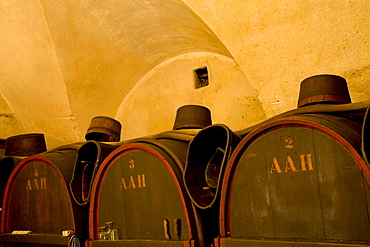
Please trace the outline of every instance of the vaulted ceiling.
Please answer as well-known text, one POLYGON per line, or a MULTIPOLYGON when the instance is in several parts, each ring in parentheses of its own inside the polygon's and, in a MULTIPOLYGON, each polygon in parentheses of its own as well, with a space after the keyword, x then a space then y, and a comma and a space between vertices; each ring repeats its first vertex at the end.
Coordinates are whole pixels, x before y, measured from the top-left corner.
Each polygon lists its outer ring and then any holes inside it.
MULTIPOLYGON (((189 70, 202 66, 202 61, 211 66, 216 63, 225 70, 222 74, 214 73, 214 78, 229 78, 227 83, 241 89, 241 85, 247 85, 246 98, 253 98, 261 112, 256 117, 236 125, 238 129, 252 122, 296 107, 299 84, 306 77, 320 73, 340 74, 348 80, 353 102, 370 98, 370 91, 367 79, 370 73, 369 52, 370 7, 367 1, 298 1, 289 0, 284 2, 268 0, 259 1, 169 0, 107 0, 103 1, 81 0, 3 0, 0 4, 0 114, 1 139, 21 133, 37 132, 46 133, 48 146, 53 147, 82 140, 92 117, 99 115, 115 117, 124 122, 128 114, 119 114, 126 105, 132 105, 130 111, 134 113, 137 99, 131 95, 140 91, 159 80, 180 85, 183 79, 174 75, 164 79, 164 74, 179 74, 180 68, 188 66, 189 70), (232 75, 226 73, 235 69, 232 75), (186 61, 193 61, 186 65, 186 61)), ((203 102, 209 96, 208 105, 214 107, 216 121, 232 120, 232 116, 222 116, 223 107, 211 102, 217 100, 240 109, 248 104, 240 105, 227 98, 220 99, 215 96, 221 87, 221 83, 217 88, 189 97, 175 89, 156 86, 151 93, 159 95, 155 102, 148 100, 137 103, 138 111, 159 112, 156 101, 171 101, 171 111, 183 103, 203 102), (165 97, 170 94, 176 94, 175 99, 165 97)), ((162 129, 158 128, 135 133, 135 135, 145 134, 162 129)), ((142 121, 150 122, 153 118, 149 116, 142 121)), ((174 113, 170 112, 168 122, 173 118, 174 113)), ((169 125, 163 124, 163 129, 167 129, 169 125)))

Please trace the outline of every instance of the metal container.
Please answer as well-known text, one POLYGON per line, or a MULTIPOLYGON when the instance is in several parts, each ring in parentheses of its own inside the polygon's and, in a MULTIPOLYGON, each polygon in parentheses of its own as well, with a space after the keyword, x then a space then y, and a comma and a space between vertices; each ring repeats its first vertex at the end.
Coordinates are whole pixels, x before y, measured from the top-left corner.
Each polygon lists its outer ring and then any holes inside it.
POLYGON ((363 121, 357 116, 364 115, 365 109, 354 110, 355 116, 344 112, 321 113, 317 107, 317 113, 300 114, 299 110, 291 112, 289 116, 277 117, 260 125, 246 135, 234 151, 225 171, 221 195, 220 226, 221 238, 216 241, 216 245, 227 246, 254 246, 257 241, 260 246, 296 245, 313 246, 322 245, 334 246, 353 245, 360 246, 370 244, 369 206, 370 200, 370 172, 361 154, 361 136, 363 121))
POLYGON ((310 77, 306 79, 301 82, 299 98, 298 103, 298 107, 319 103, 342 104, 351 103, 351 99, 349 93, 347 82, 344 78, 334 75, 322 74, 324 75, 317 75, 310 77))

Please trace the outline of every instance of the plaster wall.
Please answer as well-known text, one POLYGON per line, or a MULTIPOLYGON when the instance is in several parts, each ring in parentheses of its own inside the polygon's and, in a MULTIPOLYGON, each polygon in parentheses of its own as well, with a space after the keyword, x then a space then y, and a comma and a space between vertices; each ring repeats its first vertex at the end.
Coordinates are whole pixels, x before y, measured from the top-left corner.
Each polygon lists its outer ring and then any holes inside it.
POLYGON ((173 129, 177 109, 182 106, 192 104, 206 106, 211 112, 212 122, 225 124, 233 130, 238 130, 243 128, 250 123, 256 122, 265 118, 264 112, 261 103, 258 98, 258 93, 250 84, 249 80, 241 70, 235 60, 229 57, 207 53, 188 53, 168 60, 154 68, 144 77, 139 81, 122 103, 117 112, 116 118, 122 123, 122 136, 124 140, 143 135, 143 133, 157 133, 173 129), (208 71, 209 85, 199 88, 195 87, 195 81, 194 70, 205 67, 208 71))
POLYGON ((0 29, 1 33, 0 40, 0 90, 4 100, 0 101, 1 108, 4 109, 0 124, 5 127, 1 132, 1 138, 6 138, 13 135, 28 133, 45 133, 49 146, 56 146, 63 142, 73 142, 79 137, 79 131, 75 128, 74 119, 69 104, 69 99, 56 56, 53 42, 50 38, 48 27, 41 5, 38 1, 1 1, 0 6, 0 29), (9 110, 14 117, 6 117, 9 110))
POLYGON ((207 24, 223 42, 240 66, 250 81, 251 85, 259 91, 259 98, 262 103, 267 117, 269 117, 296 107, 297 103, 300 82, 306 78, 318 74, 334 74, 342 76, 347 80, 353 103, 354 102, 370 99, 370 62, 369 58, 370 52, 370 21, 368 17, 370 12, 370 3, 366 0, 343 1, 327 0, 299 1, 294 0, 278 1, 271 0, 247 1, 184 0, 207 24))
POLYGON ((185 104, 202 104, 211 109, 214 123, 225 123, 235 130, 247 127, 257 121, 296 108, 300 82, 310 76, 323 73, 340 75, 347 79, 353 103, 370 99, 369 77, 370 73, 370 32, 370 6, 367 0, 338 1, 330 0, 297 1, 293 0, 282 1, 264 0, 259 1, 209 0, 133 0, 123 1, 111 0, 101 1, 79 0, 2 0, 0 6, 0 139, 18 134, 40 132, 45 134, 48 148, 83 140, 91 119, 98 115, 116 117, 123 125, 122 139, 152 134, 172 128, 177 108, 185 104), (206 65, 209 70, 210 86, 198 89, 194 88, 193 70, 206 65))

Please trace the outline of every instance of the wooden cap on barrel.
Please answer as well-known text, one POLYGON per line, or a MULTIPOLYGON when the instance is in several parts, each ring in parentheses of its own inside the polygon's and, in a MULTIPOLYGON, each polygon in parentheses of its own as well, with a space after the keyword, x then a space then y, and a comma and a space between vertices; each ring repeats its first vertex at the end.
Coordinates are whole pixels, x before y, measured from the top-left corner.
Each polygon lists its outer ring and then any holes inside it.
POLYGON ((301 82, 299 98, 298 103, 298 107, 300 107, 317 103, 323 103, 342 104, 351 103, 351 99, 349 93, 347 82, 344 78, 336 75, 322 74, 324 75, 317 75, 307 78, 301 82))
POLYGON ((6 139, 5 152, 5 156, 28 156, 41 153, 47 151, 46 146, 46 144, 44 134, 38 133, 32 133, 30 134, 25 134, 13 136, 6 139))
POLYGON ((120 122, 115 119, 109 117, 103 116, 97 116, 92 119, 89 127, 85 136, 86 141, 92 140, 99 141, 112 142, 116 142, 120 140, 121 128, 121 126, 120 122))
POLYGON ((197 129, 202 129, 212 124, 211 115, 211 113, 209 109, 203 106, 197 105, 185 105, 179 108, 178 108, 174 125, 173 130, 186 129, 196 128, 197 129))

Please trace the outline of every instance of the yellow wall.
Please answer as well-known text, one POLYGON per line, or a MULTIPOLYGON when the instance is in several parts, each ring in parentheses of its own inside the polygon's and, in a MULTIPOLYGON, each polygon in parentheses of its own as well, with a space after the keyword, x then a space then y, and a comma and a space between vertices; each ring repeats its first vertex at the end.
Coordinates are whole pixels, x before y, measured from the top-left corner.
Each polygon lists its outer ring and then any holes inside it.
POLYGON ((368 79, 370 72, 370 32, 370 6, 367 0, 347 1, 326 0, 300 1, 291 0, 283 1, 263 0, 259 1, 163 0, 92 1, 88 0, 2 0, 0 6, 0 139, 17 134, 36 132, 44 133, 49 148, 82 140, 92 118, 98 115, 116 117, 122 124, 122 139, 152 134, 172 128, 177 108, 185 104, 202 104, 211 109, 214 123, 225 123, 235 130, 245 128, 259 120, 296 108, 300 82, 310 76, 323 73, 340 75, 347 79, 352 101, 370 100, 370 90, 368 79), (193 70, 206 65, 209 70, 210 86, 198 89, 194 88, 193 70))

